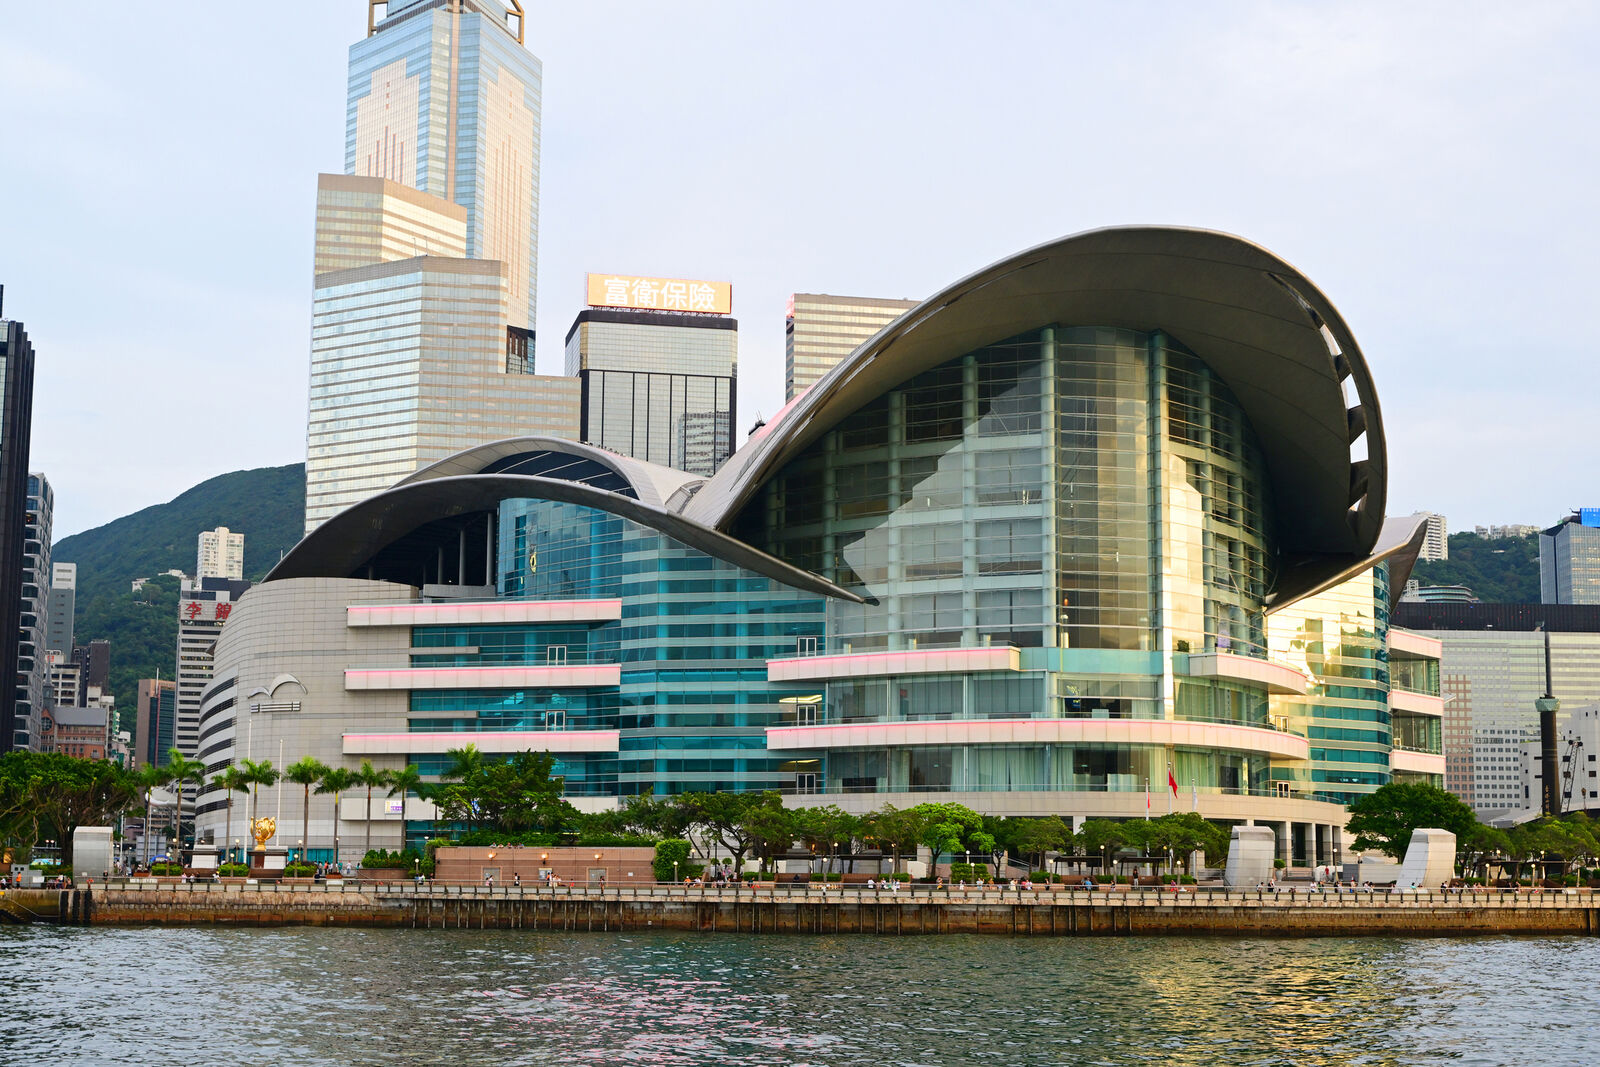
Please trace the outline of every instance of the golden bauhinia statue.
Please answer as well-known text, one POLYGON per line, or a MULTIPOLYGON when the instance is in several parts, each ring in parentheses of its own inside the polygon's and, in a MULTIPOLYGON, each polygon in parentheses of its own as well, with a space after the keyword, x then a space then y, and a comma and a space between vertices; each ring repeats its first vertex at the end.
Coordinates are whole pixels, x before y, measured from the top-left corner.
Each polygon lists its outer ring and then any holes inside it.
POLYGON ((273 837, 276 831, 276 820, 272 817, 261 817, 252 820, 251 830, 258 848, 265 847, 267 841, 273 837))

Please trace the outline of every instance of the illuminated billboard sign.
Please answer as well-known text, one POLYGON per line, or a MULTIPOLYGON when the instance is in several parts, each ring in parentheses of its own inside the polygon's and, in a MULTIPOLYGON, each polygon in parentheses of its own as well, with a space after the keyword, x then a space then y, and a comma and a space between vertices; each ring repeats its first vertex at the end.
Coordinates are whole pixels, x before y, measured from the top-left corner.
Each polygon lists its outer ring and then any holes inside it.
POLYGON ((587 274, 587 304, 592 307, 606 307, 727 315, 732 313, 731 283, 723 282, 599 274, 587 274))

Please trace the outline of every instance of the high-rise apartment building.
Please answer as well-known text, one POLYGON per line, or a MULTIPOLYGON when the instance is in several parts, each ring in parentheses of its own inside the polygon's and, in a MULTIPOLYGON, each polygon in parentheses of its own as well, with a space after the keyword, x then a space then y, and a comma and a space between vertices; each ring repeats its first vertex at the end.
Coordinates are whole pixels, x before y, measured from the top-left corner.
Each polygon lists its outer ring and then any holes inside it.
MULTIPOLYGON (((24 555, 28 524, 28 477, 35 354, 23 323, 4 318, 3 289, 0 285, 0 664, 15 665, 18 661, 23 610, 24 555)), ((33 746, 27 709, 19 716, 17 684, 0 685, 0 754, 18 748, 27 749, 33 746)))
POLYGON ((84 689, 82 665, 67 653, 56 649, 49 649, 45 655, 48 668, 52 704, 56 707, 72 707, 83 706, 84 689))
POLYGON ((77 563, 52 562, 47 612, 45 648, 69 655, 74 646, 75 628, 75 595, 77 571, 77 563))
POLYGON ((1429 512, 1419 512, 1414 514, 1423 518, 1426 524, 1426 535, 1419 559, 1429 561, 1448 560, 1448 530, 1445 516, 1429 512))
POLYGON ((785 401, 791 401, 861 344, 913 306, 917 301, 802 293, 791 296, 786 320, 785 401))
POLYGON ((17 723, 28 722, 29 746, 38 750, 43 733, 44 716, 51 694, 48 662, 45 658, 49 588, 51 569, 50 557, 53 515, 53 490, 44 474, 33 472, 27 477, 27 508, 23 554, 19 643, 16 663, 17 723))
POLYGON ((176 703, 175 682, 171 679, 140 679, 137 683, 136 733, 133 746, 134 766, 161 766, 169 762, 169 751, 175 745, 176 703))
POLYGON ((175 681, 175 725, 172 745, 190 759, 200 753, 198 724, 201 699, 212 677, 213 647, 237 600, 251 585, 247 581, 225 578, 185 579, 180 586, 178 609, 178 630, 175 681))
POLYGON ((350 51, 345 175, 319 178, 307 470, 306 530, 426 465, 471 445, 527 433, 574 437, 578 434, 578 382, 534 375, 535 271, 537 255, 541 64, 523 45, 520 8, 488 0, 392 0, 350 51))
POLYGON ((1541 530, 1538 526, 1530 524, 1509 524, 1505 525, 1474 526, 1474 531, 1479 537, 1496 539, 1523 538, 1535 535, 1541 530))
POLYGON ((96 687, 109 691, 110 651, 110 643, 108 639, 92 639, 87 646, 80 646, 77 656, 83 667, 83 681, 85 688, 96 687))
POLYGON ((566 336, 566 371, 582 382, 581 440, 608 450, 703 476, 711 476, 732 453, 736 405, 738 323, 731 315, 731 287, 724 283, 603 275, 589 275, 589 307, 579 313, 566 336))
POLYGON ((219 527, 210 531, 203 531, 198 535, 196 569, 195 576, 199 578, 214 577, 242 579, 244 562, 244 533, 230 531, 227 527, 219 527))
POLYGON ((1600 605, 1600 508, 1585 508, 1539 534, 1541 601, 1547 604, 1573 604, 1600 605))

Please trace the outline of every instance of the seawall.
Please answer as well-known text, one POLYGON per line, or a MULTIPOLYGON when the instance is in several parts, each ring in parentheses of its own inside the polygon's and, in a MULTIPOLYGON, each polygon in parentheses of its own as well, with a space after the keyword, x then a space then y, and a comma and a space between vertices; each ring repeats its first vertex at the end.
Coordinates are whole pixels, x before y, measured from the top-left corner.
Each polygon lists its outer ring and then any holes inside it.
MULTIPOLYGON (((968 933, 1020 936, 1250 935, 1254 936, 1544 934, 1600 934, 1600 898, 1589 892, 1281 894, 1201 890, 1197 892, 967 891, 902 893, 806 888, 720 890, 676 887, 601 888, 525 888, 392 884, 347 886, 113 884, 73 890, 43 891, 25 907, 32 920, 87 925, 324 925, 415 928, 627 931, 645 929, 796 934, 922 935, 968 933)), ((10 918, 19 919, 20 897, 12 896, 10 918)))

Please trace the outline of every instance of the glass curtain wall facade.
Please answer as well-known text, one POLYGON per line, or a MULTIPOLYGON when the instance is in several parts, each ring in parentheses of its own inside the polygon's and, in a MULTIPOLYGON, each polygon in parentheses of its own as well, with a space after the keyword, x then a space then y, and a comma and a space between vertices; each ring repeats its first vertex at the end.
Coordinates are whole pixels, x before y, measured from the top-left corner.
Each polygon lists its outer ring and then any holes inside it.
POLYGON ((506 26, 504 7, 490 0, 463 0, 452 5, 420 0, 393 4, 375 33, 350 47, 345 172, 350 175, 386 178, 459 204, 467 211, 467 257, 504 263, 511 325, 532 331, 536 319, 535 278, 537 261, 542 83, 542 65, 506 26))
POLYGON ((882 328, 916 305, 916 301, 803 293, 795 293, 791 298, 786 321, 785 342, 785 402, 791 401, 882 328))
POLYGON ((1273 659, 1297 667, 1312 681, 1305 695, 1273 695, 1272 712, 1286 729, 1311 739, 1311 763, 1275 767, 1274 780, 1294 783, 1299 791, 1326 794, 1347 803, 1389 782, 1392 727, 1388 696, 1390 684, 1387 647, 1389 618, 1388 564, 1381 564, 1327 591, 1296 603, 1272 616, 1270 630, 1273 659))
POLYGON ((733 452, 737 364, 737 321, 728 317, 588 308, 578 316, 566 338, 566 371, 582 381, 581 440, 610 451, 709 478, 733 452))
MULTIPOLYGON (((822 600, 707 555, 620 516, 585 506, 542 500, 508 500, 499 509, 501 596, 546 600, 622 599, 622 620, 600 624, 582 634, 551 634, 551 644, 572 639, 558 655, 572 662, 621 664, 620 688, 561 694, 579 705, 562 710, 570 729, 574 714, 597 727, 615 726, 622 731, 610 788, 619 795, 778 788, 794 780, 787 758, 767 754, 765 728, 794 722, 801 707, 821 703, 816 687, 774 685, 767 681, 766 660, 793 654, 803 641, 820 639, 824 628, 822 600)), ((532 700, 533 723, 552 710, 532 700)), ((536 646, 519 646, 516 655, 540 656, 536 646)), ((501 655, 480 641, 478 655, 501 655)))
MULTIPOLYGON (((1188 653, 1219 652, 1261 659, 1266 655, 1262 601, 1272 577, 1263 460, 1250 428, 1225 384, 1180 343, 1160 332, 1054 325, 957 358, 919 375, 848 417, 765 485, 736 525, 738 536, 864 596, 866 604, 830 602, 824 652, 847 654, 1012 645, 1022 650, 1021 678, 925 677, 830 683, 819 716, 827 723, 988 718, 1177 718, 1268 725, 1264 688, 1173 674, 1188 653)), ((956 754, 914 775, 860 753, 827 755, 829 787, 890 791, 901 780, 920 788, 1009 789, 1029 781, 1036 787, 1128 788, 1171 761, 1187 787, 1241 789, 1266 785, 1268 760, 1133 746, 1055 750, 1037 747, 956 754)))

